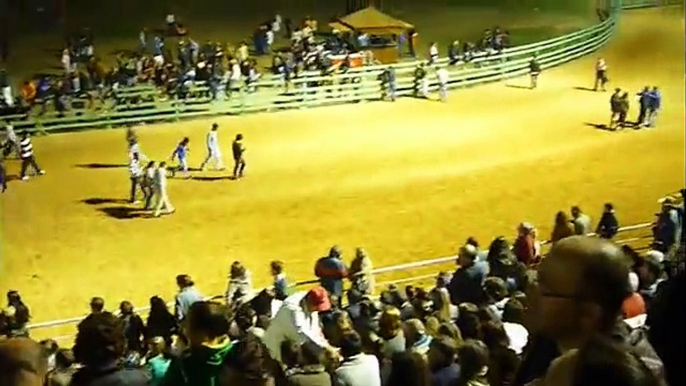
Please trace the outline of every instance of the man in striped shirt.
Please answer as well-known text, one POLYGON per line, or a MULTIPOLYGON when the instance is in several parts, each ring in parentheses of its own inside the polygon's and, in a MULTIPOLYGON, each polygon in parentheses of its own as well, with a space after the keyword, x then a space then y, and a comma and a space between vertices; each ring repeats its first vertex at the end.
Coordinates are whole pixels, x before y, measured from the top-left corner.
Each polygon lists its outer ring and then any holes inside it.
POLYGON ((30 166, 40 175, 46 174, 40 168, 36 162, 33 151, 32 143, 28 132, 24 130, 20 143, 20 147, 22 163, 21 168, 21 178, 24 182, 30 178, 27 174, 28 168, 30 166))
POLYGON ((129 163, 129 168, 131 185, 130 192, 130 203, 135 205, 138 201, 136 199, 136 193, 139 188, 144 192, 142 186, 142 173, 138 153, 133 153, 129 163))

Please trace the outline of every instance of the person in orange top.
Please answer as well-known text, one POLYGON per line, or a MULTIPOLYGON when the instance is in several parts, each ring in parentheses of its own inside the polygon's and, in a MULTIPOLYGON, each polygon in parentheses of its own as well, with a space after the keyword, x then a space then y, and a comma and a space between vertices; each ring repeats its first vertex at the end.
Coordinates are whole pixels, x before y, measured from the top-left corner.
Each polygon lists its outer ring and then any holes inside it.
POLYGON ((630 296, 625 299, 622 305, 622 314, 624 319, 630 319, 646 313, 646 307, 644 299, 638 291, 639 283, 639 278, 637 274, 632 271, 629 275, 629 281, 632 293, 630 296))
POLYGON ((20 90, 20 94, 23 102, 28 105, 32 105, 36 97, 36 85, 31 81, 27 81, 22 84, 20 90))
POLYGON ((528 266, 534 263, 536 258, 534 240, 532 233, 533 229, 532 225, 528 223, 521 223, 518 228, 518 236, 513 246, 513 251, 518 260, 528 266))

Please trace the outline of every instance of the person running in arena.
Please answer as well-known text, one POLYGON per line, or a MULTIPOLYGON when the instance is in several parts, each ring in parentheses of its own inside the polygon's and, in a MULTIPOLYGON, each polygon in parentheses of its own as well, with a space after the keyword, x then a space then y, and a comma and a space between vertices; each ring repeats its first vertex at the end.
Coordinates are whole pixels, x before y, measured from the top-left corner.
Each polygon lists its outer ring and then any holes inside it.
POLYGON ((594 91, 598 91, 599 86, 602 92, 606 91, 605 85, 608 81, 607 74, 607 64, 603 57, 597 59, 595 70, 596 73, 595 78, 594 91))
POLYGON ((156 200, 155 209, 153 213, 154 217, 160 217, 163 207, 167 215, 176 211, 169 200, 167 192, 167 177, 166 162, 160 162, 159 167, 155 170, 154 179, 154 193, 156 200))
POLYGON ((537 88, 538 78, 541 72, 541 68, 539 63, 537 59, 537 55, 534 55, 531 60, 529 64, 530 76, 530 87, 531 89, 535 89, 537 88))
POLYGON ((224 164, 223 164, 221 151, 219 146, 217 128, 218 130, 218 123, 213 123, 211 130, 208 132, 206 141, 208 154, 206 158, 201 165, 200 169, 204 170, 206 165, 211 161, 215 161, 215 166, 217 170, 224 170, 224 164))
POLYGON ((21 168, 21 179, 26 182, 29 178, 27 172, 30 165, 38 175, 42 175, 46 172, 40 168, 37 163, 34 156, 32 143, 29 134, 27 130, 22 133, 22 137, 20 141, 20 147, 22 163, 21 168))
POLYGON ((244 158, 244 154, 246 149, 242 142, 243 138, 243 134, 237 134, 235 140, 233 141, 232 148, 234 163, 233 175, 234 179, 242 178, 246 163, 244 158))
POLYGON ((176 172, 179 171, 183 172, 185 178, 190 178, 188 167, 187 157, 189 152, 189 148, 188 146, 190 141, 188 137, 184 137, 181 142, 177 145, 170 158, 171 162, 178 158, 179 165, 171 169, 171 177, 175 177, 176 172))

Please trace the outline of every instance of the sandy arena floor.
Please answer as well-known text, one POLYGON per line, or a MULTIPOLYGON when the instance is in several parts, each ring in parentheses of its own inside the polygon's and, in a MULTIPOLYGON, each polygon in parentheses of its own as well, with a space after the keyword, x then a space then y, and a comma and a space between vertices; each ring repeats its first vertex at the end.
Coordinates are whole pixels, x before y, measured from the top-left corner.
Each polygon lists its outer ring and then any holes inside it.
MULTIPOLYGON (((117 219, 106 213, 125 212, 129 178, 126 167, 88 168, 77 166, 92 163, 118 165, 127 163, 123 129, 36 137, 34 144, 38 160, 48 173, 27 183, 13 182, 2 199, 3 254, 0 290, 20 289, 37 322, 83 314, 92 295, 104 296, 110 309, 126 298, 143 307, 154 293, 170 299, 175 291, 174 275, 190 273, 206 295, 223 292, 228 268, 232 260, 240 260, 253 271, 257 286, 268 283, 267 265, 271 259, 285 260, 290 279, 311 278, 313 262, 333 244, 340 244, 349 260, 355 246, 365 246, 377 267, 449 255, 471 234, 486 243, 497 234, 513 235, 516 224, 524 219, 536 224, 547 239, 555 212, 578 203, 597 219, 603 201, 614 201, 622 225, 652 220, 659 196, 684 187, 684 10, 670 9, 625 12, 614 41, 601 52, 609 64, 610 86, 637 92, 645 85, 661 86, 665 106, 655 130, 606 132, 586 124, 607 124, 610 93, 595 93, 574 88, 592 86, 595 55, 543 73, 538 91, 513 87, 529 84, 526 78, 451 93, 448 103, 403 99, 395 103, 374 103, 217 119, 226 157, 234 134, 243 132, 247 148, 247 177, 239 182, 213 178, 226 175, 218 172, 193 173, 206 179, 170 181, 170 197, 178 213, 159 219, 117 219), (83 202, 89 199, 105 200, 97 206, 83 202)), ((191 137, 191 162, 196 165, 204 158, 204 136, 213 120, 139 127, 142 151, 154 159, 165 159, 182 136, 191 137)), ((9 162, 10 174, 18 173, 18 163, 9 162)), ((635 102, 630 118, 637 115, 635 102)))

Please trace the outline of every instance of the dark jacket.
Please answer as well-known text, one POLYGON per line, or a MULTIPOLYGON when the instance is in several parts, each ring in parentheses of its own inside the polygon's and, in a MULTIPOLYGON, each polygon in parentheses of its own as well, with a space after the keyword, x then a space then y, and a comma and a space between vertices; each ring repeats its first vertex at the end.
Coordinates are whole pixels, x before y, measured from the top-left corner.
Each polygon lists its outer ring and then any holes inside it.
POLYGON ((305 366, 287 370, 285 374, 285 381, 281 386, 331 386, 332 384, 331 378, 322 365, 316 365, 312 366, 305 366))
POLYGON ((144 347, 143 342, 145 330, 144 324, 140 316, 136 314, 131 314, 133 315, 120 316, 120 320, 123 322, 125 335, 127 342, 127 350, 142 352, 144 347))
POLYGON ((600 238, 611 239, 617 234, 619 227, 618 221, 614 213, 605 211, 602 216, 596 230, 596 232, 600 238))
POLYGON ((460 373, 460 366, 454 362, 451 366, 444 367, 433 372, 431 377, 432 381, 431 386, 451 386, 455 385, 459 377, 460 373))
POLYGON ((488 271, 488 267, 486 263, 482 262, 476 262, 470 267, 460 267, 454 274, 448 286, 448 290, 450 295, 451 303, 457 305, 467 302, 477 304, 481 304, 485 299, 485 295, 482 286, 488 271))
POLYGON ((71 386, 138 386, 149 385, 151 379, 147 371, 140 369, 133 369, 123 368, 117 361, 110 364, 97 368, 85 367, 77 371, 72 378, 71 386))

